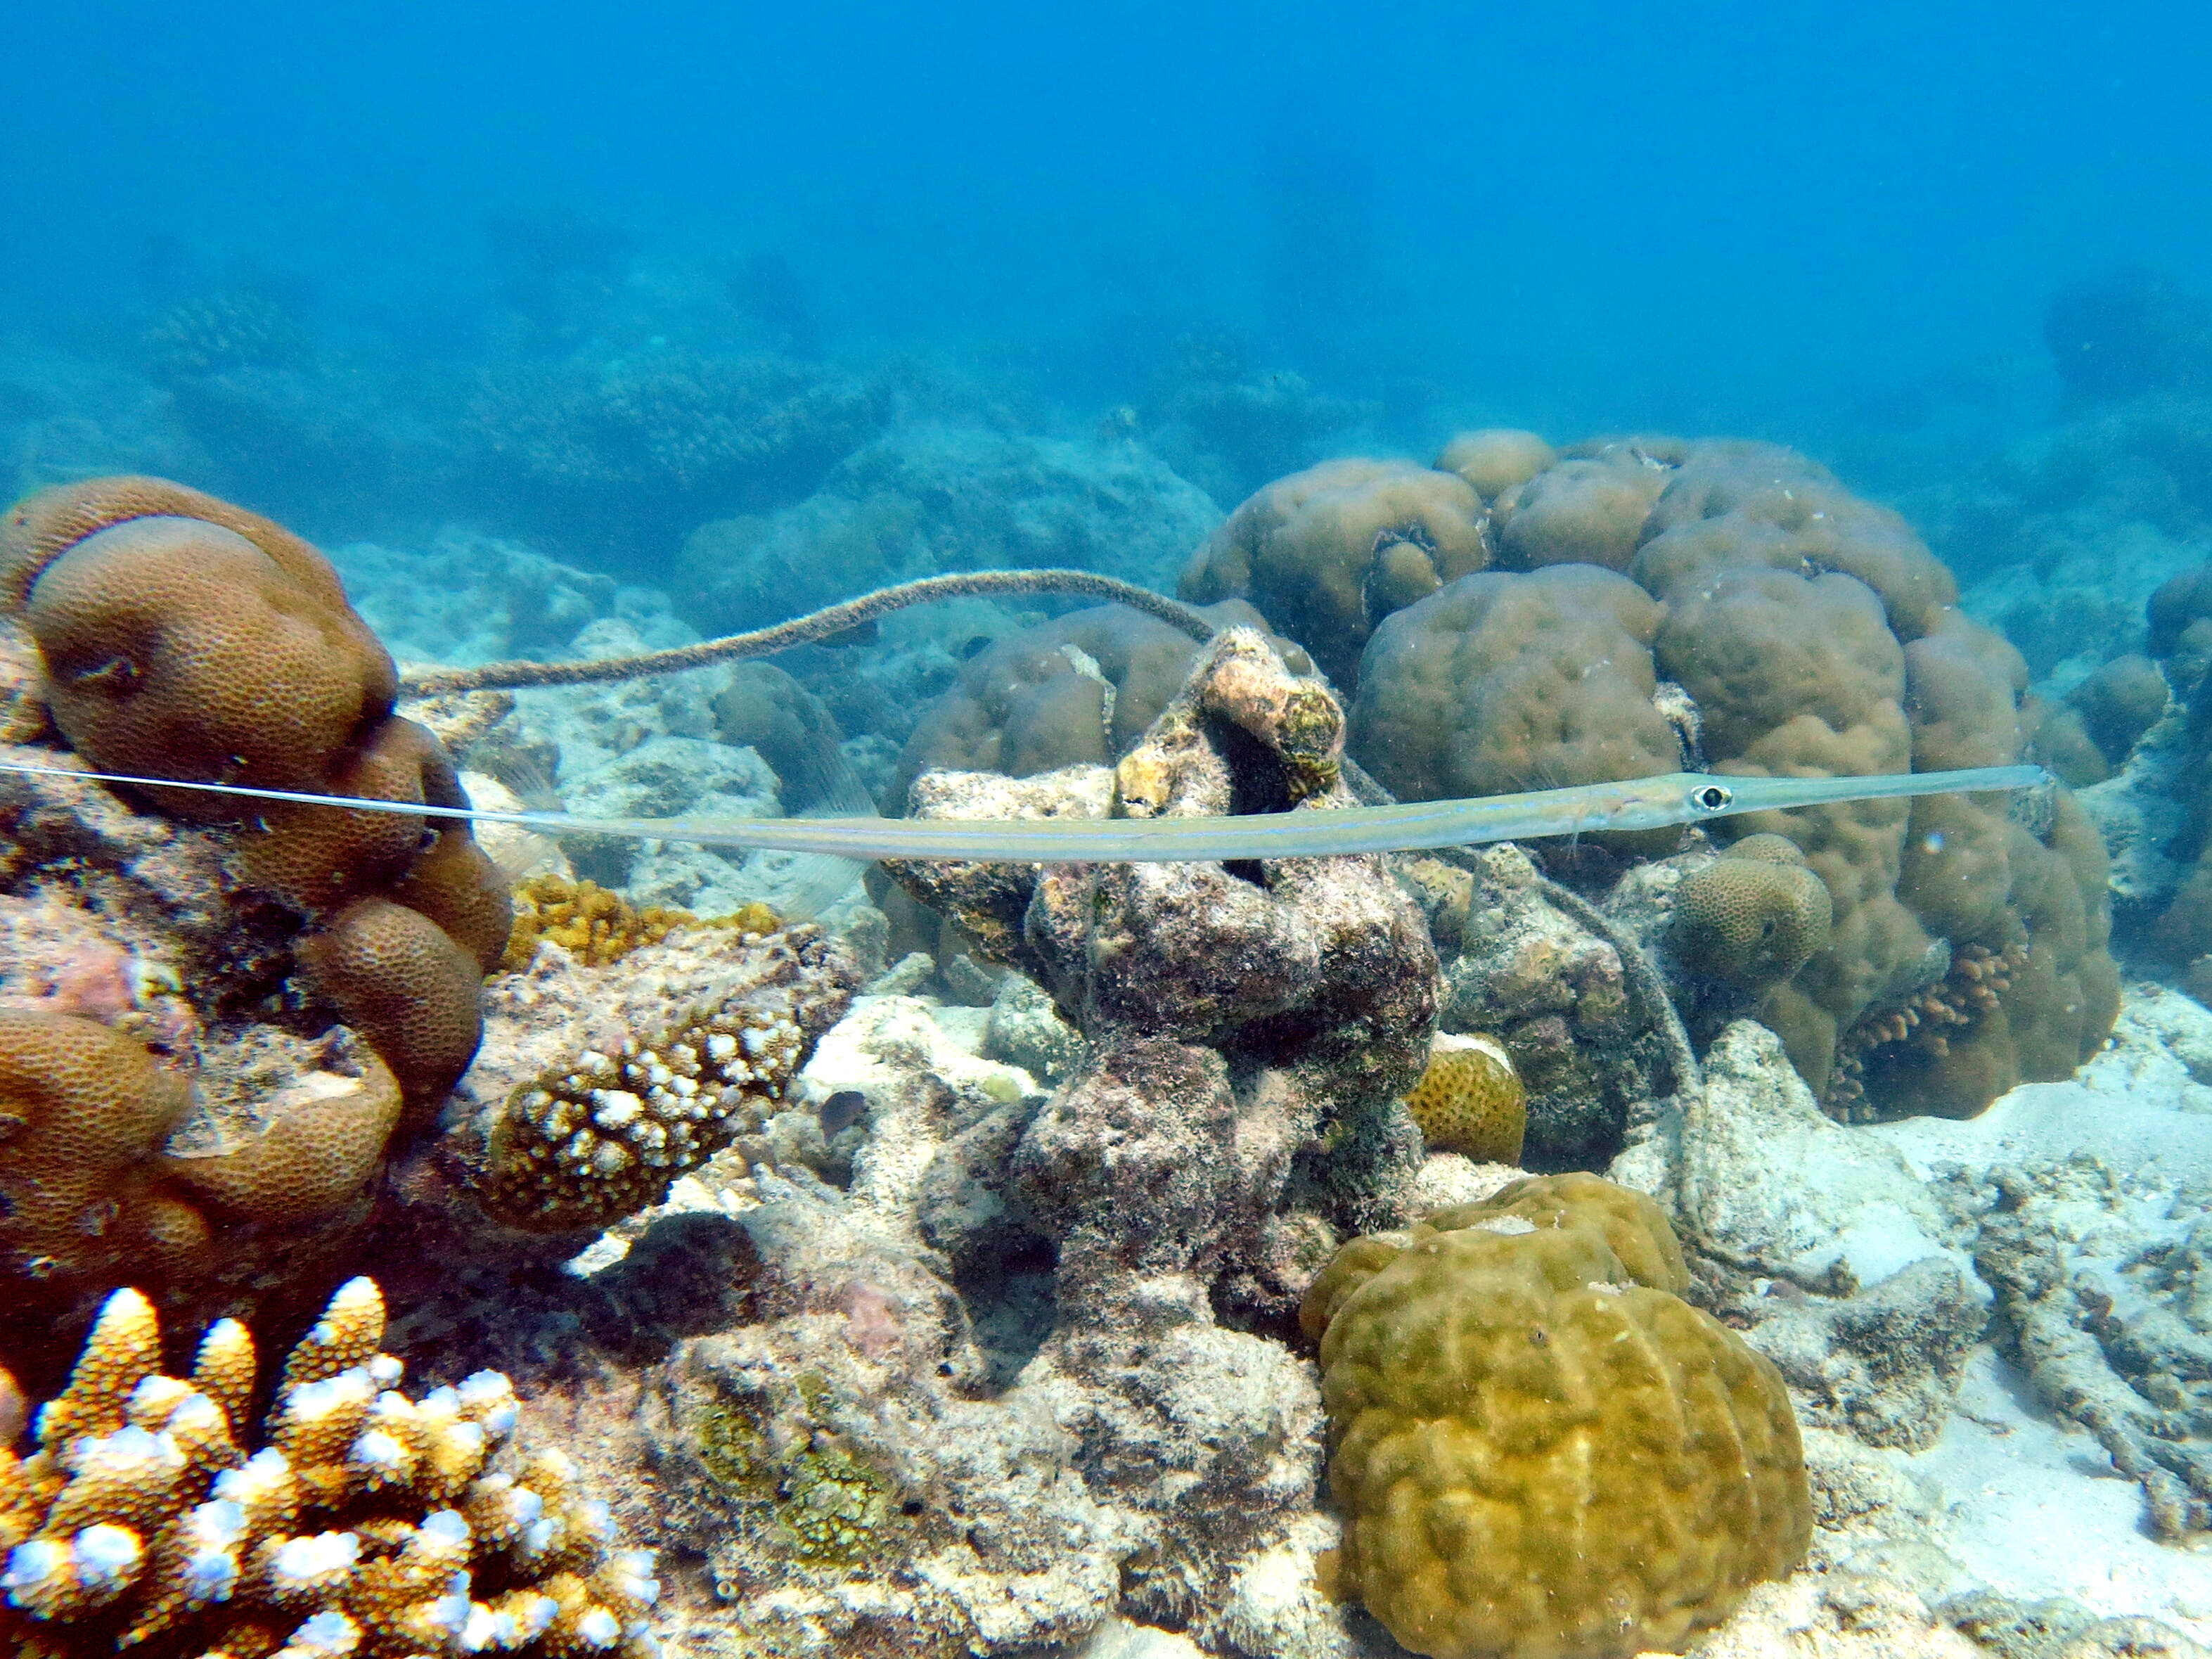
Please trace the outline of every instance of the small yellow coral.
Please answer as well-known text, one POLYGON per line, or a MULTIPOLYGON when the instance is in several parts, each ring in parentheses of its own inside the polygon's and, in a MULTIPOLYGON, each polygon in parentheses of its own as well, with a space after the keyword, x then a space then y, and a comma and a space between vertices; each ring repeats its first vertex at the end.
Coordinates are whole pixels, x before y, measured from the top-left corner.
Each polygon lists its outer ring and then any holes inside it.
POLYGON ((1518 1164, 1526 1127, 1526 1091, 1504 1048, 1494 1037, 1439 1033, 1434 1038, 1430 1062, 1420 1080, 1406 1097, 1406 1104, 1431 1151, 1458 1152, 1480 1162, 1518 1164))
POLYGON ((551 873, 532 877, 514 890, 515 915, 507 949, 498 966, 503 971, 518 971, 529 964, 541 939, 551 939, 587 966, 607 966, 641 945, 659 942, 676 928, 698 921, 690 911, 655 906, 635 908, 626 899, 588 879, 573 880, 551 873))

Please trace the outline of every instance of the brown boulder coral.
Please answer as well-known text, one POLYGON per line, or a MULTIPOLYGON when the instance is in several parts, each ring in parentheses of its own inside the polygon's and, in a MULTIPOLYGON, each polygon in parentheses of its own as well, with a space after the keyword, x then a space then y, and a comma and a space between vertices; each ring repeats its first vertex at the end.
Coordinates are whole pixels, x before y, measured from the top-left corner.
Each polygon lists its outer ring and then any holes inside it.
MULTIPOLYGON (((1826 470, 1771 444, 1637 441, 1598 447, 1534 475, 1500 498, 1501 539, 1511 556, 1517 502, 1546 500, 1555 474, 1633 461, 1652 495, 1624 576, 1586 561, 1613 562, 1613 541, 1561 542, 1575 562, 1465 577, 1382 622, 1363 657, 1351 752, 1401 799, 1436 799, 1669 772, 1693 742, 1707 770, 1778 777, 1891 773, 2019 762, 2035 744, 2087 745, 2069 724, 2029 703, 2019 654, 1957 611, 1952 577, 1895 514, 1851 496, 1826 470)), ((1729 819, 1722 834, 1786 836, 1811 876, 1717 867, 1684 883, 1685 962, 1714 985, 1763 994, 1759 1009, 1808 1080, 1842 1113, 1974 1112, 2016 1082, 2064 1076, 2102 1041, 2118 1006, 2102 858, 2064 793, 2039 807, 2011 796, 1858 803, 1729 819), (1771 959, 1710 933, 1721 890, 1758 890, 1795 943, 1771 959), (1826 889, 1828 927, 1820 937, 1815 885, 1826 889)), ((2150 704, 2153 679, 2134 671, 2124 689, 2130 712, 2150 704)), ((1609 850, 1656 855, 1679 842, 1662 831, 1609 850)), ((1468 1008, 1456 1016, 1494 1030, 1496 1016, 1468 1008)), ((1586 486, 1561 480, 1562 501, 1586 486)))
POLYGON ((1606 1659, 1664 1648, 1724 1619, 1753 1583, 1786 1576, 1805 1556, 1814 1517, 1797 1426, 1780 1373, 1733 1333, 1680 1297, 1689 1279, 1667 1218, 1653 1201, 1591 1176, 1514 1182, 1489 1200, 1442 1212, 1406 1234, 1361 1238, 1346 1246, 1313 1285, 1301 1317, 1319 1340, 1330 1431, 1330 1486, 1346 1522, 1337 1576, 1406 1647, 1438 1659, 1606 1659))
MULTIPOLYGON (((112 1233, 80 1218, 73 1249, 9 1248, 40 1299, 75 1304, 133 1279, 172 1297, 272 1280, 360 1221, 393 1132, 418 1133, 469 1060, 481 1034, 481 975, 507 944, 509 915, 504 884, 464 824, 319 807, 255 806, 186 791, 146 790, 178 827, 164 846, 112 869, 86 853, 115 840, 101 792, 25 779, 11 784, 9 889, 94 918, 94 932, 131 933, 126 960, 156 962, 178 988, 176 1019, 140 1018, 129 988, 103 1011, 166 1057, 162 1066, 139 1053, 155 1099, 196 1078, 200 1107, 132 1141, 137 1152, 106 1200, 131 1219, 112 1233), (273 996, 292 969, 309 1006, 273 996), (376 1052, 360 1053, 333 1011, 376 1052), (117 1243, 128 1237, 144 1247, 134 1263, 117 1243)), ((453 764, 434 736, 392 714, 397 679, 389 656, 351 608, 327 559, 279 525, 161 479, 111 477, 54 488, 20 501, 0 524, 0 604, 30 635, 43 676, 9 659, 82 759, 97 769, 465 807, 453 764)), ((76 1087, 75 1072, 127 1038, 80 1022, 64 1043, 19 1042, 23 1098, 54 1097, 76 1087)), ((0 1146, 0 1182, 35 1182, 23 1145, 0 1146)))
POLYGON ((574 1464, 556 1449, 527 1449, 516 1437, 517 1401, 505 1376, 487 1370, 414 1401, 398 1390, 400 1362, 379 1352, 386 1316, 375 1285, 359 1278, 341 1287, 319 1323, 289 1356, 250 1456, 247 1413, 258 1369, 251 1335, 230 1319, 208 1330, 189 1380, 160 1375, 161 1337, 153 1306, 135 1291, 118 1291, 106 1304, 65 1390, 37 1414, 39 1449, 27 1459, 0 1445, 1 1639, 15 1653, 42 1657, 128 1649, 159 1658, 209 1653, 276 1655, 281 1659, 396 1659, 413 1654, 494 1650, 545 1659, 649 1659, 657 1650, 648 1613, 659 1593, 649 1553, 617 1548, 605 1506, 580 1489, 574 1464))
POLYGON ((1181 598, 1202 605, 1231 598, 1249 599, 1278 629, 1303 645, 1336 684, 1349 687, 1358 675, 1360 649, 1382 618, 1461 576, 1486 568, 1492 562, 1481 500, 1459 475, 1402 462, 1347 459, 1326 462, 1272 483, 1243 503, 1188 562, 1178 584, 1181 598))

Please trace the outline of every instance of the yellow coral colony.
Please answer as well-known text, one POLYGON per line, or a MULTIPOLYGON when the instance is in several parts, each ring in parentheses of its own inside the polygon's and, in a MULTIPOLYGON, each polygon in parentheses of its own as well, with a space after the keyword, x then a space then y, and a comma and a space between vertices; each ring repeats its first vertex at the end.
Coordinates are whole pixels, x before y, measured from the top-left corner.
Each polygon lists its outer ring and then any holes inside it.
POLYGON ((1434 1038, 1430 1062, 1420 1080, 1406 1097, 1406 1104, 1431 1151, 1462 1153, 1478 1161, 1512 1164, 1520 1161, 1526 1125, 1525 1088, 1504 1047, 1494 1037, 1439 1033, 1434 1038))
POLYGON ((131 1289, 109 1297, 65 1391, 37 1414, 38 1449, 25 1460, 0 1445, 1 1648, 43 1659, 126 1649, 154 1656, 222 1654, 230 1659, 373 1659, 496 1650, 544 1659, 648 1659, 658 1651, 647 1618, 658 1590, 649 1553, 616 1549, 607 1507, 580 1492, 574 1465, 557 1450, 526 1451, 514 1434, 518 1403, 505 1376, 487 1370, 415 1400, 399 1391, 400 1362, 379 1352, 386 1316, 375 1285, 358 1278, 341 1287, 319 1322, 291 1353, 264 1423, 264 1445, 248 1456, 243 1429, 257 1366, 251 1336, 234 1320, 209 1329, 189 1381, 159 1375, 161 1339, 152 1304, 131 1289))
POLYGON ((1753 1583, 1788 1574, 1808 1547, 1813 1513, 1797 1427, 1780 1373, 1733 1333, 1679 1297, 1689 1279, 1666 1218, 1650 1199, 1589 1175, 1519 1180, 1489 1200, 1439 1213, 1407 1235, 1363 1237, 1341 1249, 1308 1292, 1300 1323, 1320 1341, 1331 1447, 1330 1488, 1345 1520, 1340 1579, 1406 1648, 1437 1659, 1618 1659, 1653 1649, 1676 1652, 1689 1633, 1724 1620, 1753 1583))

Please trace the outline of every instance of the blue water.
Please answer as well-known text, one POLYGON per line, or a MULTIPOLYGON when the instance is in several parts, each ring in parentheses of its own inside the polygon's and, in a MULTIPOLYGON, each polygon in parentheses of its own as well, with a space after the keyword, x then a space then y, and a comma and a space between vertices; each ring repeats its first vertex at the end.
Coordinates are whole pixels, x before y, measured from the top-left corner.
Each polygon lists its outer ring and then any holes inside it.
POLYGON ((487 225, 517 217, 592 225, 663 253, 774 260, 823 350, 926 349, 987 366, 1053 406, 1130 397, 1176 330, 1227 325, 1322 386, 1392 398, 1408 444, 1429 441, 1437 402, 1561 431, 1642 424, 1793 435, 1902 389, 2032 376, 2040 307, 2064 280, 2130 263, 2212 276, 2204 156, 2212 153, 2212 20, 2179 3, 1933 5, 1893 3, 1575 9, 1453 5, 473 6, 23 4, 5 22, 9 93, 0 111, 0 206, 11 242, 0 283, 10 327, 80 338, 121 330, 169 289, 253 279, 297 302, 321 332, 393 364, 495 350, 501 269, 487 225))

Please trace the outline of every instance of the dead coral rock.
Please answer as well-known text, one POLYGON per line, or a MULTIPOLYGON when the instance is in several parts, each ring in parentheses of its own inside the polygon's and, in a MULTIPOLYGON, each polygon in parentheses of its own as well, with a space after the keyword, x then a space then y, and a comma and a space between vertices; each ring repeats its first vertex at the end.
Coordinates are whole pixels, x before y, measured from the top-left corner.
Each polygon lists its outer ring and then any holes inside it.
MULTIPOLYGON (((1264 1072, 1274 1080, 1243 1090, 1236 1114, 1287 1115, 1257 1140, 1287 1134, 1290 1152, 1255 1190, 1263 1210, 1291 1182, 1344 1219, 1388 1215, 1418 1158, 1417 1137, 1395 1102, 1424 1066, 1438 992, 1433 951, 1416 908, 1375 858, 1348 857, 1219 865, 1002 866, 896 864, 891 872, 919 896, 944 909, 988 952, 1036 976, 1094 1046, 1092 1062, 1067 1085, 1066 1099, 1144 1075, 1140 1055, 1213 1048, 1240 1077, 1264 1072)), ((1120 801, 1133 812, 1172 815, 1351 805, 1334 772, 1342 714, 1319 683, 1292 674, 1255 631, 1230 629, 1204 649, 1187 685, 1118 769, 1120 801)), ((1024 793, 1030 811, 1097 811, 1099 774, 1077 774, 1017 784, 969 781, 964 795, 1024 793)), ((1082 1210, 1054 1209, 1054 1226, 1071 1234, 1086 1227, 1139 1249, 1128 1208, 1103 1186, 1082 1210)), ((1055 1152, 1050 1163, 1114 1155, 1104 1122, 1091 1121, 1088 1152, 1055 1152)), ((1226 1112, 1223 1084, 1191 1091, 1192 1111, 1226 1112)), ((926 807, 954 787, 924 780, 926 807)), ((1176 1059, 1169 1070, 1177 1078, 1201 1060, 1176 1059)))
POLYGON ((1446 998, 1441 1024, 1449 1032, 1488 1032, 1505 1048, 1527 1091, 1525 1161, 1536 1168, 1585 1167, 1601 1163, 1617 1148, 1632 1103, 1652 1097, 1668 1074, 1660 1040, 1630 991, 1618 951, 1545 899, 1534 866, 1521 848, 1506 845, 1470 850, 1467 868, 1474 881, 1460 950, 1445 962, 1446 998))

